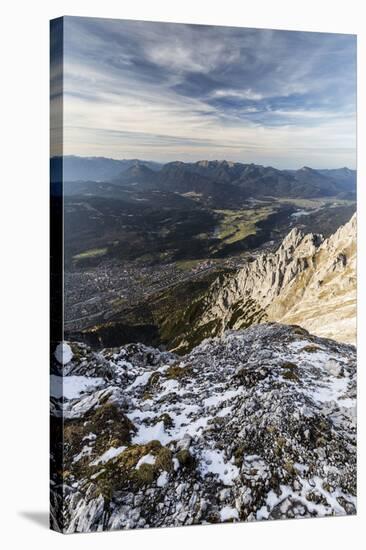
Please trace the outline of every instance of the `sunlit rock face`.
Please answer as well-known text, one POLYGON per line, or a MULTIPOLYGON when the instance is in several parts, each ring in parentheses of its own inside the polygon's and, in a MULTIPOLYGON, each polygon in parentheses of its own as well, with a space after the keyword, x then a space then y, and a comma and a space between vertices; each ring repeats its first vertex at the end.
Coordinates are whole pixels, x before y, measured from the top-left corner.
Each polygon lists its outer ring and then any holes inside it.
POLYGON ((204 311, 197 323, 197 327, 213 326, 214 334, 221 333, 228 328, 240 329, 255 323, 271 321, 300 325, 317 335, 332 338, 342 342, 355 343, 356 339, 356 214, 348 223, 338 229, 332 236, 325 240, 320 234, 303 234, 297 227, 289 233, 276 252, 263 254, 236 273, 222 277, 213 283, 207 296, 204 311))

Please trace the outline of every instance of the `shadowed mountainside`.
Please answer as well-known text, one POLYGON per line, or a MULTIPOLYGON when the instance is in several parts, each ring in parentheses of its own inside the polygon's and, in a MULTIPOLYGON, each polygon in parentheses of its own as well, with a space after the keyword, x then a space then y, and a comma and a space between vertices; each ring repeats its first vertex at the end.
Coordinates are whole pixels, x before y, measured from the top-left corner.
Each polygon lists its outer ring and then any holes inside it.
MULTIPOLYGON (((118 186, 138 185, 142 188, 157 188, 182 193, 194 193, 217 200, 218 196, 228 194, 239 199, 267 196, 312 198, 338 196, 345 198, 354 198, 356 190, 356 172, 347 168, 324 170, 318 170, 307 167, 296 170, 281 170, 266 166, 224 161, 200 161, 193 163, 186 163, 179 161, 162 164, 137 159, 127 160, 117 160, 100 157, 85 157, 65 156, 63 160, 64 181, 69 182, 95 182, 112 183, 118 186)), ((51 162, 51 174, 53 164, 57 163, 57 156, 51 162)), ((97 190, 90 185, 91 192, 96 193, 97 190)), ((98 188, 98 194, 102 193, 104 189, 98 188)))

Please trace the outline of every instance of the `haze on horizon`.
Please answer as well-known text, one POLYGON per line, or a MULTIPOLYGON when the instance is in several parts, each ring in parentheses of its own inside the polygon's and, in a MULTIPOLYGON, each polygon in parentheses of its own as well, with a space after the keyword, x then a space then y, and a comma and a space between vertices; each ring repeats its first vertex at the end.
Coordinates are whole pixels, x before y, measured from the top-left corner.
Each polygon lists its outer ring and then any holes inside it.
MULTIPOLYGON (((223 159, 247 163, 251 162, 283 168, 298 168, 304 165, 320 168, 356 167, 356 39, 354 35, 285 31, 71 17, 64 17, 64 155, 70 155, 149 159, 161 162, 223 159)), ((60 63, 52 69, 53 90, 52 101, 60 101, 62 87, 58 86, 62 67, 60 63)))

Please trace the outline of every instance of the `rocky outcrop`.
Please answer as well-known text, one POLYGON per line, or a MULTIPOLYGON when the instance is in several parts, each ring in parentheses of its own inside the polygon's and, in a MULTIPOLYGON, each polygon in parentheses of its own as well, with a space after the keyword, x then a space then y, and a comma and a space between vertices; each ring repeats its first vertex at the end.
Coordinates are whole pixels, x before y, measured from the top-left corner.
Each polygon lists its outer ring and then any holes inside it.
POLYGON ((254 323, 273 321, 300 325, 320 336, 325 336, 344 342, 355 343, 356 337, 356 214, 350 221, 325 241, 321 235, 311 234, 304 235, 299 229, 295 228, 289 233, 275 253, 262 254, 255 260, 233 275, 222 276, 214 282, 205 300, 204 311, 195 326, 199 330, 207 326, 212 326, 212 335, 221 333, 228 328, 242 329, 254 323))
POLYGON ((65 344, 62 362, 54 361, 51 380, 52 406, 52 426, 59 426, 59 420, 63 418, 63 437, 54 436, 52 459, 62 454, 62 469, 52 468, 53 521, 55 527, 65 532, 81 532, 112 529, 187 525, 205 523, 352 514, 356 512, 356 435, 355 412, 356 386, 355 347, 313 336, 300 327, 275 324, 260 324, 243 331, 229 331, 219 338, 206 340, 184 357, 135 344, 94 353, 84 344, 65 344))

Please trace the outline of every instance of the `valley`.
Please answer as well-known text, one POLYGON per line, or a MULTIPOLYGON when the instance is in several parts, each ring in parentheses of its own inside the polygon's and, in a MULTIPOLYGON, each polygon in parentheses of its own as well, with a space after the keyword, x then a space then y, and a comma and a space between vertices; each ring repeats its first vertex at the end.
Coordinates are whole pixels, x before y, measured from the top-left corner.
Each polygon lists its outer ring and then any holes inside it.
MULTIPOLYGON (((108 181, 92 181, 84 178, 91 177, 93 158, 87 164, 66 158, 65 165, 69 180, 64 183, 65 251, 65 337, 85 342, 95 347, 116 346, 136 341, 183 353, 188 351, 206 337, 213 336, 219 328, 214 318, 206 324, 200 321, 214 282, 233 278, 262 255, 274 253, 292 228, 328 237, 349 220, 355 210, 355 177, 352 185, 350 170, 344 180, 307 168, 294 173, 253 165, 214 161, 185 164, 152 165, 147 161, 120 161, 117 168, 104 159, 100 167, 96 158, 94 173, 103 175, 108 181)), ((264 314, 260 307, 258 311, 249 304, 248 323, 260 321, 264 314)), ((241 305, 235 315, 240 318, 241 305)))

